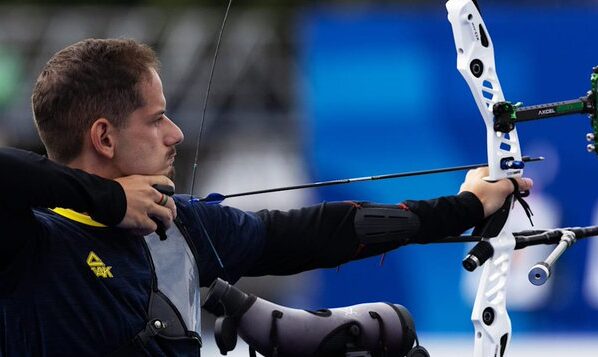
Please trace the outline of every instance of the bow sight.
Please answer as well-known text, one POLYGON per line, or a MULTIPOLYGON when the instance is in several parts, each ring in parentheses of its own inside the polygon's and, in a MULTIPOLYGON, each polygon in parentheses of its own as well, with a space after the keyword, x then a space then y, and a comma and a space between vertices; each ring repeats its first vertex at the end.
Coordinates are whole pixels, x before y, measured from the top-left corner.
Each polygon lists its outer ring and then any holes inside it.
POLYGON ((588 114, 593 132, 587 134, 586 138, 589 143, 587 147, 588 152, 595 152, 598 144, 598 66, 595 66, 590 77, 591 81, 591 87, 586 96, 580 97, 579 99, 522 107, 520 103, 513 104, 506 101, 496 103, 493 107, 494 121, 494 130, 498 132, 507 133, 512 131, 515 127, 515 123, 520 122, 544 119, 573 114, 588 114))

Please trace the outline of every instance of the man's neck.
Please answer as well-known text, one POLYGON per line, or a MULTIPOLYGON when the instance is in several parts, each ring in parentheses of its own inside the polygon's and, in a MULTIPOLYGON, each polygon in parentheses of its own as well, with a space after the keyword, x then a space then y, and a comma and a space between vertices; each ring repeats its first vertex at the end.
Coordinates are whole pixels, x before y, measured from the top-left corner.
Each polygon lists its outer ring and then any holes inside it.
POLYGON ((88 153, 82 153, 82 154, 67 164, 66 166, 84 171, 88 173, 100 176, 106 178, 111 179, 121 176, 117 174, 117 173, 110 161, 99 157, 96 155, 88 153))

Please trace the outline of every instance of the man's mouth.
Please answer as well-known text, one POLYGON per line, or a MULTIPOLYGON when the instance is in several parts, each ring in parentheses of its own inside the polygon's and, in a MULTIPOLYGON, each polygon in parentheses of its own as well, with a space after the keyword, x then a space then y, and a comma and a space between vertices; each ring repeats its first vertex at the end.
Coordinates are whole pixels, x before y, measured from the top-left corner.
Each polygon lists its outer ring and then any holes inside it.
POLYGON ((175 161, 176 156, 176 152, 174 152, 169 155, 168 156, 167 161, 169 165, 169 166, 173 166, 175 161))

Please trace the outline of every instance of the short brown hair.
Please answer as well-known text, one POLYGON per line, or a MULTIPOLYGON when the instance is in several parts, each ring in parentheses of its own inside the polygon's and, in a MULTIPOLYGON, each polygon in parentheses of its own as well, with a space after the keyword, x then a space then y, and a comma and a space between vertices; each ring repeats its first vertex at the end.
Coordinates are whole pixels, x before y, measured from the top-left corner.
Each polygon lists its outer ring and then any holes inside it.
POLYGON ((36 82, 32 97, 32 108, 38 131, 49 155, 52 159, 62 163, 69 163, 81 153, 84 135, 98 118, 104 117, 118 127, 124 126, 129 115, 144 104, 138 85, 143 79, 148 78, 150 68, 159 69, 159 62, 155 53, 150 47, 130 39, 87 39, 69 46, 55 54, 44 67, 36 82))

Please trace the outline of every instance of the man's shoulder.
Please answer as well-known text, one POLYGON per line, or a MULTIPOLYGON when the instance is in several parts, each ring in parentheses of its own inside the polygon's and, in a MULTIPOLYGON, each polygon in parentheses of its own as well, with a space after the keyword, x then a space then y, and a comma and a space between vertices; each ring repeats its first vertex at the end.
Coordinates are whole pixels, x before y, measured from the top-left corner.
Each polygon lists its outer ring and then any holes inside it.
POLYGON ((186 194, 176 194, 172 196, 172 197, 177 207, 177 209, 180 213, 181 210, 185 211, 196 210, 201 203, 194 197, 190 195, 186 194))
POLYGON ((182 209, 185 210, 204 211, 202 212, 218 211, 226 208, 226 206, 222 206, 219 204, 208 204, 204 202, 200 199, 191 195, 187 194, 176 194, 172 196, 174 200, 178 210, 182 209))
POLYGON ((94 236, 100 231, 104 232, 113 231, 112 227, 108 227, 100 223, 95 221, 90 217, 70 210, 60 209, 37 208, 32 210, 34 217, 41 229, 41 233, 45 236, 57 236, 64 240, 65 237, 75 236, 79 236, 83 233, 91 233, 90 236, 94 236))
POLYGON ((227 223, 237 225, 241 225, 253 222, 259 225, 259 218, 255 213, 242 210, 234 207, 217 204, 207 204, 192 196, 184 194, 176 194, 173 197, 177 206, 177 212, 184 221, 193 221, 199 219, 213 223, 227 223))

